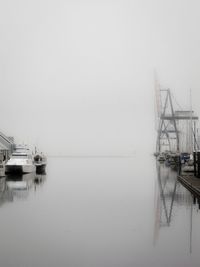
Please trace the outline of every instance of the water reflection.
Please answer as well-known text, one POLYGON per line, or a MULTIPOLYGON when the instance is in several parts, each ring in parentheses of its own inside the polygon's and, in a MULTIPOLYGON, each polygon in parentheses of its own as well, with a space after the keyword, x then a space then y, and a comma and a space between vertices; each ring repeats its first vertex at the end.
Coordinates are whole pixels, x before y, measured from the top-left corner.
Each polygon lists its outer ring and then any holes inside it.
POLYGON ((198 267, 200 260, 199 248, 200 244, 199 224, 200 220, 200 214, 197 201, 176 179, 177 173, 164 165, 157 165, 156 171, 154 159, 142 157, 138 159, 94 158, 96 159, 52 158, 48 170, 48 179, 45 180, 45 176, 28 177, 0 180, 0 203, 1 207, 0 234, 3 241, 0 245, 1 266, 5 267, 26 266, 56 266, 60 267, 67 266, 85 267, 92 266, 102 266, 107 267, 122 266, 126 267, 135 266, 151 267, 184 266, 198 267), (21 193, 25 199, 19 199, 21 193), (153 244, 153 232, 154 228, 154 247, 153 244))
POLYGON ((160 228, 165 227, 170 227, 172 221, 175 216, 175 212, 173 211, 174 207, 183 206, 189 207, 192 201, 191 194, 186 190, 182 186, 177 179, 177 172, 168 167, 163 164, 157 163, 157 179, 155 189, 155 220, 154 241, 155 244, 157 239, 158 239, 160 228))
POLYGON ((160 231, 161 233, 162 228, 171 227, 176 224, 176 216, 178 218, 178 212, 179 214, 182 207, 186 212, 188 224, 187 231, 183 234, 188 236, 188 249, 191 255, 192 254, 192 250, 193 236, 196 234, 193 231, 194 219, 196 222, 199 212, 200 204, 200 200, 194 196, 185 188, 178 182, 177 177, 177 172, 168 167, 163 164, 157 163, 157 177, 155 189, 155 214, 154 237, 154 246, 159 239, 160 231))
POLYGON ((32 173, 28 174, 11 176, 4 177, 0 179, 0 206, 1 206, 6 202, 12 202, 17 199, 26 200, 28 197, 30 190, 34 190, 36 191, 39 186, 43 185, 46 179, 46 175, 44 174, 39 174, 32 173))
POLYGON ((4 177, 0 179, 0 205, 1 207, 4 203, 8 202, 12 202, 13 200, 13 198, 11 192, 7 189, 6 182, 6 178, 4 177))
POLYGON ((193 204, 198 208, 196 209, 200 209, 200 198, 198 198, 195 196, 193 196, 193 204))

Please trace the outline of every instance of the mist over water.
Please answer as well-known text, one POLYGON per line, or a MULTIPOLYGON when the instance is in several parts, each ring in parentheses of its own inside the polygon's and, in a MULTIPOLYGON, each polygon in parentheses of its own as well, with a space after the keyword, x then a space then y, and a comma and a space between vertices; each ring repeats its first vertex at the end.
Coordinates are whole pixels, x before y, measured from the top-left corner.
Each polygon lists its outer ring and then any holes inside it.
POLYGON ((25 176, 21 179, 28 184, 28 188, 22 188, 23 184, 19 177, 16 181, 7 179, 5 189, 1 184, 0 209, 1 214, 0 231, 3 242, 0 245, 0 256, 2 266, 39 266, 141 266, 198 266, 200 260, 198 251, 199 245, 198 229, 199 217, 199 206, 193 204, 193 199, 189 192, 176 181, 176 173, 163 165, 156 165, 154 158, 150 156, 140 157, 136 156, 132 158, 50 158, 48 163, 47 176, 35 176, 31 175, 25 176))
POLYGON ((0 5, 0 82, 1 102, 0 109, 1 119, 0 129, 6 136, 13 136, 17 144, 28 144, 32 150, 36 148, 48 156, 48 161, 46 175, 27 175, 20 177, 5 177, 0 180, 0 267, 41 267, 48 266, 91 267, 109 266, 138 267, 199 266, 199 207, 192 196, 176 179, 177 173, 161 164, 157 164, 152 155, 155 150, 156 138, 154 76, 156 72, 160 88, 169 88, 175 100, 174 110, 187 110, 191 108, 189 101, 191 88, 192 108, 199 116, 200 81, 199 76, 200 63, 199 0, 175 0, 116 0, 98 1, 61 0, 9 1, 1 0, 0 5))
POLYGON ((165 88, 170 88, 181 106, 187 110, 189 106, 189 89, 192 89, 193 106, 197 114, 200 112, 198 102, 200 84, 198 70, 200 66, 199 59, 199 36, 198 32, 199 18, 198 10, 199 6, 198 1, 150 1, 83 1, 28 1, 21 0, 17 2, 12 0, 0 2, 0 55, 1 59, 0 70, 0 88, 3 99, 0 106, 1 120, 1 130, 10 136, 14 136, 17 143, 26 143, 37 146, 43 151, 50 155, 132 155, 133 151, 143 149, 149 152, 154 150, 155 139, 154 114, 154 71, 156 70, 161 86, 165 88))

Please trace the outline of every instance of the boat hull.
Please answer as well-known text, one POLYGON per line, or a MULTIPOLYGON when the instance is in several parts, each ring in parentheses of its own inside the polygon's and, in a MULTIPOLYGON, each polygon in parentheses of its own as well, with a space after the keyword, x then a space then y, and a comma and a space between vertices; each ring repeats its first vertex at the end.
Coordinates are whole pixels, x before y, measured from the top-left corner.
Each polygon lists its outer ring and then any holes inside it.
POLYGON ((36 171, 36 167, 33 165, 6 165, 5 170, 6 173, 14 173, 12 174, 18 173, 22 174, 35 172, 36 171))
POLYGON ((46 164, 35 164, 36 168, 36 173, 39 174, 45 173, 46 168, 46 164))

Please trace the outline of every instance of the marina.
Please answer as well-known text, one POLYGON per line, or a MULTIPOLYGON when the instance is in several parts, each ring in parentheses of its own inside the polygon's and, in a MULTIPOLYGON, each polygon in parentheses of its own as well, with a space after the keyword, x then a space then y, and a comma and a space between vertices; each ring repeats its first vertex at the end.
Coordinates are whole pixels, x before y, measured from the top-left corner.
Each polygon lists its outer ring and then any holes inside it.
MULTIPOLYGON (((177 111, 170 115, 166 110, 166 116, 160 116, 157 144, 157 149, 153 156, 145 153, 138 152, 131 156, 105 156, 49 157, 47 166, 47 157, 36 149, 32 151, 26 145, 16 145, 12 137, 12 145, 2 147, 1 156, 2 171, 0 181, 0 206, 3 219, 0 222, 0 233, 6 243, 0 246, 0 255, 3 267, 18 266, 28 266, 29 262, 38 267, 49 266, 75 266, 79 267, 98 266, 112 267, 117 266, 143 266, 150 267, 173 266, 189 266, 198 267, 200 260, 198 249, 200 245, 200 236, 197 231, 199 221, 200 195, 200 152, 192 150, 198 148, 195 135, 191 136, 190 127, 185 128, 179 123, 175 124, 180 118, 190 126, 191 118, 191 112, 181 113, 177 111), (9 249, 11 257, 4 256, 9 249), (17 230, 13 229, 13 222, 17 230), (177 257, 177 253, 182 256, 177 257)), ((197 126, 198 118, 195 114, 192 118, 197 126)), ((167 102, 170 98, 170 94, 167 90, 167 102)), ((10 140, 4 134, 4 139, 10 140)))
POLYGON ((0 89, 1 95, 0 118, 0 267, 200 267, 200 123, 200 37, 199 33, 200 17, 200 1, 119 0, 115 1, 74 1, 56 0, 22 1, 0 1, 0 89))
POLYGON ((185 110, 181 109, 179 104, 179 110, 174 110, 174 102, 178 103, 172 96, 170 89, 161 89, 159 84, 157 80, 155 80, 155 86, 157 106, 157 116, 158 120, 157 127, 157 134, 156 151, 154 154, 158 162, 162 163, 171 168, 177 171, 177 176, 179 181, 196 197, 200 198, 200 150, 199 152, 200 144, 200 138, 198 130, 198 118, 192 109, 191 96, 191 91, 190 94, 190 110, 185 110))
POLYGON ((47 164, 47 160, 46 156, 42 153, 38 153, 35 148, 35 153, 32 152, 27 146, 28 145, 16 145, 14 142, 14 138, 11 139, 12 141, 12 146, 10 143, 10 139, 4 135, 5 134, 0 133, 0 177, 1 177, 5 176, 6 172, 8 174, 23 174, 36 172, 37 173, 45 173, 46 166, 47 164), (2 142, 3 139, 3 144, 2 142))
POLYGON ((128 266, 145 266, 160 267, 160 259, 168 266, 169 256, 175 266, 182 266, 183 262, 191 266, 197 267, 200 260, 198 249, 200 242, 200 237, 198 243, 193 239, 197 236, 195 228, 199 220, 200 198, 200 179, 195 176, 200 176, 200 153, 194 153, 191 160, 191 153, 166 150, 159 153, 154 153, 154 157, 138 153, 131 157, 49 157, 47 166, 47 157, 35 149, 34 153, 25 145, 15 145, 13 140, 12 150, 8 147, 7 154, 1 152, 2 171, 0 181, 0 206, 3 218, 0 222, 0 233, 2 238, 6 238, 7 243, 0 247, 0 256, 5 267, 16 266, 28 266, 29 260, 37 267, 60 265, 87 267, 92 266, 97 262, 102 266, 109 267, 118 265, 123 266, 125 258, 128 266), (8 248, 12 253, 11 260, 4 255, 8 248), (6 227, 14 221, 16 232, 10 227, 6 227), (102 256, 102 248, 108 252, 106 258, 102 256), (177 246, 182 257, 176 257, 177 246), (182 236, 181 240, 177 240, 175 232, 182 236), (49 257, 40 257, 41 251, 49 257), (160 256, 160 247, 165 253, 160 256), (19 217, 13 214, 27 214, 19 217), (140 257, 139 250, 146 257, 140 257), (26 254, 22 258, 22 251, 26 251, 26 254), (142 194, 137 190, 143 187, 142 194), (26 230, 28 224, 31 231, 26 230), (13 236, 17 242, 13 244, 13 236), (89 256, 92 250, 93 257, 89 256), (22 241, 20 233, 24 236, 22 241), (34 248, 34 255, 31 253, 34 248), (192 167, 192 171, 187 171, 192 167), (48 246, 49 242, 53 245, 48 246))

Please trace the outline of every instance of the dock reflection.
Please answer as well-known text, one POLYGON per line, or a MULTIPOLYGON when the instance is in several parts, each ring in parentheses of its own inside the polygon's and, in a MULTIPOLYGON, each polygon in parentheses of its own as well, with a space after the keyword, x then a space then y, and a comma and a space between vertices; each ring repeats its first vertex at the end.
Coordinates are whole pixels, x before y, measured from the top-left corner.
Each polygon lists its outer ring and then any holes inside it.
POLYGON ((46 179, 46 174, 42 174, 30 173, 31 174, 17 175, 7 176, 0 179, 0 206, 1 206, 7 202, 12 202, 18 199, 25 200, 27 199, 31 190, 35 190, 36 191, 39 186, 42 186, 46 179))

